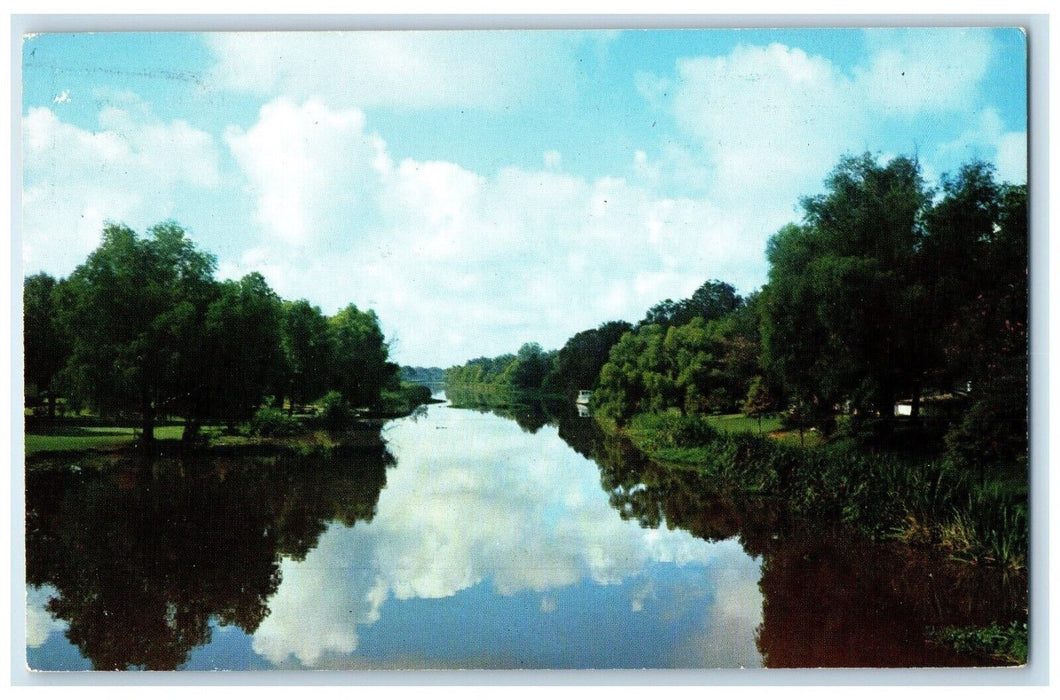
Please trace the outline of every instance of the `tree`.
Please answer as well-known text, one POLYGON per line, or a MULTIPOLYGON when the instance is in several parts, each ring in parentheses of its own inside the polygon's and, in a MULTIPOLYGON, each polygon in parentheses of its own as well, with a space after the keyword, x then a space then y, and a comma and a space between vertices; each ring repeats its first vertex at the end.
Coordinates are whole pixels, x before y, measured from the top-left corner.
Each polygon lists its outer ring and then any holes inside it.
POLYGON ((513 367, 512 381, 515 387, 524 390, 533 390, 540 389, 544 379, 552 367, 552 353, 546 353, 537 342, 522 344, 516 356, 517 362, 513 367))
POLYGON ((23 294, 24 324, 24 385, 26 397, 46 398, 48 403, 48 414, 51 419, 55 416, 57 389, 55 379, 67 360, 69 346, 57 323, 56 297, 58 282, 44 272, 25 278, 23 294))
POLYGON ((282 344, 286 365, 286 378, 284 390, 290 399, 289 413, 293 413, 296 404, 302 405, 325 394, 328 388, 328 381, 332 360, 332 346, 330 340, 328 321, 319 308, 304 300, 283 303, 282 330, 282 344))
POLYGON ((132 229, 120 224, 107 224, 101 244, 71 275, 61 289, 59 309, 60 328, 71 344, 71 354, 63 374, 72 391, 102 412, 139 413, 144 444, 152 442, 156 409, 189 394, 189 388, 199 383, 200 364, 188 361, 197 354, 196 345, 203 335, 195 329, 213 292, 212 274, 215 266, 214 256, 198 251, 179 225, 167 221, 148 230, 149 237, 141 240, 132 229))
POLYGON ((612 321, 602 324, 597 328, 580 332, 571 337, 557 353, 555 366, 544 382, 546 390, 550 393, 561 393, 573 397, 580 389, 592 389, 598 385, 600 372, 603 366, 607 362, 610 349, 618 342, 622 335, 632 329, 631 324, 623 321, 612 321))
POLYGON ((383 388, 396 389, 399 383, 397 365, 388 361, 388 347, 374 311, 360 311, 354 304, 350 304, 329 319, 333 347, 332 388, 338 390, 354 407, 369 407, 377 405, 383 388))
POLYGON ((751 385, 742 408, 743 413, 749 417, 757 418, 759 435, 762 431, 761 422, 762 417, 774 411, 776 406, 774 395, 763 376, 756 376, 751 385))
POLYGON ((827 193, 803 199, 804 225, 788 225, 772 238, 766 250, 770 264, 769 281, 764 291, 763 328, 765 361, 782 380, 788 393, 808 404, 809 413, 827 416, 847 397, 859 411, 890 417, 898 394, 919 394, 927 369, 923 344, 925 293, 917 278, 916 256, 923 239, 923 218, 930 201, 915 160, 899 156, 884 164, 867 154, 856 157, 844 157, 827 181, 827 193))
POLYGON ((965 165, 956 176, 943 178, 943 196, 928 217, 928 236, 924 248, 923 273, 933 297, 939 344, 935 350, 939 368, 934 381, 951 391, 968 391, 969 409, 946 436, 949 455, 958 464, 986 473, 986 468, 1016 464, 1027 459, 1028 343, 1028 250, 1027 187, 996 183, 992 166, 978 161, 965 165))
POLYGON ((276 377, 282 376, 284 368, 281 341, 282 302, 260 273, 253 272, 236 281, 226 281, 221 284, 219 297, 210 305, 206 315, 205 328, 210 347, 209 357, 211 414, 224 418, 230 423, 247 418, 261 405, 264 398, 275 385, 276 377))
POLYGON ((733 285, 715 280, 709 280, 699 287, 690 298, 675 302, 667 299, 651 307, 639 325, 660 325, 664 327, 685 325, 697 317, 707 321, 719 319, 740 306, 743 302, 742 298, 736 294, 733 285))

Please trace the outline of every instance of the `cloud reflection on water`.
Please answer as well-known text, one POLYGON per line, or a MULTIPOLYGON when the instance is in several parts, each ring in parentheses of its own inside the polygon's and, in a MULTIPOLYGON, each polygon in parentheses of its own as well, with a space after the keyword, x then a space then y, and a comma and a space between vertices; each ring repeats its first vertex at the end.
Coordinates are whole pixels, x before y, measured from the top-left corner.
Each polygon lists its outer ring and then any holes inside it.
MULTIPOLYGON (((335 655, 350 655, 360 648, 359 632, 379 623, 387 602, 449 598, 484 583, 501 598, 532 592, 538 614, 551 614, 560 609, 557 592, 590 582, 603 587, 628 584, 623 608, 598 612, 606 615, 662 614, 690 595, 703 611, 687 613, 699 620, 697 629, 677 635, 673 656, 679 666, 760 665, 753 634, 761 618, 761 596, 757 589, 760 566, 734 542, 708 543, 680 530, 647 530, 620 518, 601 489, 598 467, 569 448, 551 425, 530 436, 512 421, 464 410, 434 406, 426 419, 394 422, 385 435, 399 466, 390 471, 373 521, 348 528, 333 524, 303 562, 282 562, 283 583, 269 603, 271 614, 254 634, 253 650, 275 664, 285 664, 292 656, 305 666, 332 665, 335 655), (675 568, 690 566, 700 574, 658 583, 675 568)), ((504 654, 504 639, 497 639, 497 654, 504 654)), ((430 621, 425 619, 421 633, 431 634, 430 621)), ((512 627, 525 624, 513 611, 512 627)), ((588 630, 571 630, 573 637, 588 630)))

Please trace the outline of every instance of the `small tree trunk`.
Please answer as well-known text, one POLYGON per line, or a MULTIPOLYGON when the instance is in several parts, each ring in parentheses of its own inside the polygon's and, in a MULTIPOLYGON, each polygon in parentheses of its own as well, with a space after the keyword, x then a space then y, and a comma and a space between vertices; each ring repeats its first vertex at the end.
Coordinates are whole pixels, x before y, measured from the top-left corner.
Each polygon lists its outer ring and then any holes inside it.
POLYGON ((141 401, 141 441, 144 446, 148 445, 154 442, 153 424, 154 422, 154 413, 149 394, 143 391, 141 401))
POLYGON ((200 433, 200 423, 193 417, 188 417, 182 435, 182 443, 187 444, 192 444, 198 440, 200 433))

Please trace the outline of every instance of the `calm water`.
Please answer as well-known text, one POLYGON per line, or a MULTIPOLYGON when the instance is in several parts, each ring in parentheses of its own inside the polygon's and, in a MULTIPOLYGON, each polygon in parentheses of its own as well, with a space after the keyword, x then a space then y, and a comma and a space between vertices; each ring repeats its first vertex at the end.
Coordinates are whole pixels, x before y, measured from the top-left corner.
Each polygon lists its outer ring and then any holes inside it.
POLYGON ((105 464, 31 464, 27 476, 27 652, 30 668, 45 670, 116 669, 601 668, 722 668, 772 666, 954 665, 971 661, 953 658, 923 642, 923 626, 989 618, 1011 594, 998 583, 935 570, 919 562, 817 533, 798 535, 775 505, 713 496, 695 476, 663 471, 600 434, 592 420, 524 411, 511 416, 436 405, 417 416, 390 422, 379 436, 328 459, 222 454, 201 461, 164 459, 145 466, 131 457, 105 464))

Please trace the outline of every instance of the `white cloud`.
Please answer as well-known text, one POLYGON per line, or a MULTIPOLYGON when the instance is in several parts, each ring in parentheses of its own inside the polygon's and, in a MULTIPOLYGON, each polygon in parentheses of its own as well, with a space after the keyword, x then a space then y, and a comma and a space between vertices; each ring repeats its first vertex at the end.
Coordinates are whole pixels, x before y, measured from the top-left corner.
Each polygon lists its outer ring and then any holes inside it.
POLYGON ((1006 130, 998 111, 988 107, 969 121, 970 126, 953 140, 943 144, 938 149, 938 159, 952 171, 956 170, 957 164, 966 162, 972 159, 981 159, 994 163, 997 169, 998 179, 1014 183, 1025 183, 1027 178, 1027 148, 1026 133, 1022 131, 1015 132, 1006 130))
POLYGON ((116 107, 108 107, 99 114, 99 130, 85 130, 64 122, 49 108, 31 108, 22 120, 24 179, 22 202, 23 263, 28 273, 42 267, 58 275, 68 273, 98 245, 104 220, 122 221, 140 229, 172 216, 181 188, 214 188, 219 182, 218 156, 212 136, 182 121, 164 122, 116 107))
POLYGON ((668 88, 672 110, 680 126, 698 139, 706 159, 709 191, 718 205, 750 210, 794 201, 808 187, 817 187, 826 171, 851 144, 850 135, 862 134, 867 120, 852 97, 852 82, 827 60, 777 43, 765 47, 738 45, 729 55, 678 60, 676 81, 668 88))
POLYGON ((407 159, 394 163, 386 145, 357 110, 336 110, 315 99, 299 104, 282 97, 263 106, 257 122, 245 131, 231 129, 226 137, 255 201, 260 237, 239 261, 223 261, 219 274, 235 277, 258 269, 285 298, 307 297, 330 312, 351 301, 377 310, 389 337, 396 336, 399 362, 456 364, 475 356, 513 351, 533 339, 548 347, 559 347, 574 333, 614 318, 636 319, 661 298, 686 296, 707 278, 718 277, 750 286, 762 282, 750 274, 761 254, 761 244, 748 245, 736 220, 705 200, 661 197, 642 178, 603 177, 592 181, 554 169, 530 170, 510 166, 486 176, 450 162, 407 159))
POLYGON ((916 29, 874 29, 863 33, 871 56, 868 66, 855 68, 854 72, 864 97, 877 108, 909 115, 927 112, 963 112, 972 103, 992 57, 992 45, 989 37, 983 29, 920 28, 916 29))
POLYGON ((339 104, 353 104, 367 108, 383 106, 419 109, 442 107, 476 107, 494 110, 526 103, 535 95, 546 95, 554 99, 569 95, 573 79, 573 51, 583 37, 577 33, 480 31, 476 32, 374 31, 286 33, 254 32, 209 34, 206 41, 216 60, 209 82, 218 87, 264 95, 285 94, 302 99, 316 95, 339 104))
POLYGON ((261 107, 258 123, 246 131, 231 126, 224 139, 249 182, 249 193, 257 203, 257 219, 261 230, 287 244, 302 246, 315 240, 332 240, 350 230, 352 221, 368 207, 379 182, 379 169, 388 167, 384 162, 377 162, 384 148, 382 139, 364 132, 365 116, 358 110, 331 110, 318 100, 310 100, 300 105, 282 97, 261 107))
MULTIPOLYGON (((678 59, 673 77, 639 73, 636 82, 639 92, 659 108, 671 111, 680 129, 695 140, 685 146, 669 142, 659 154, 637 152, 632 172, 645 187, 684 187, 700 194, 695 202, 714 237, 702 249, 707 256, 732 261, 724 271, 736 284, 758 286, 765 279, 743 272, 756 269, 763 275, 765 242, 782 224, 800 218, 799 197, 822 191, 824 180, 843 154, 882 150, 885 134, 906 134, 911 148, 925 133, 934 139, 935 125, 920 132, 910 126, 914 119, 929 120, 957 114, 976 124, 955 141, 921 157, 927 176, 960 165, 946 158, 977 156, 995 161, 1002 179, 1021 181, 1027 165, 1024 133, 1004 131, 993 109, 977 115, 972 110, 994 50, 986 30, 933 30, 874 30, 863 33, 870 54, 863 64, 846 71, 824 57, 776 43, 768 46, 739 45, 726 55, 678 59)), ((673 249, 676 255, 688 254, 678 246, 673 249)))

